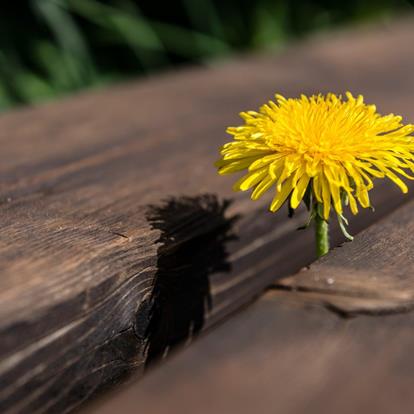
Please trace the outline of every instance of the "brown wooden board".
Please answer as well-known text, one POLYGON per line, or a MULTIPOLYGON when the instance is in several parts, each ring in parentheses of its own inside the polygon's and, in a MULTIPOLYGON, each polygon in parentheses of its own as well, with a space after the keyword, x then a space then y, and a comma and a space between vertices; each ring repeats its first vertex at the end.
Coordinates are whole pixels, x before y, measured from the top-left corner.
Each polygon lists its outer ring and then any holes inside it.
MULTIPOLYGON (((324 91, 365 93, 367 101, 376 102, 381 112, 396 112, 414 121, 413 34, 411 21, 372 29, 366 29, 314 40, 289 49, 280 55, 245 57, 206 69, 190 69, 105 91, 83 94, 58 103, 18 111, 0 116, 0 413, 65 413, 134 372, 140 374, 146 362, 152 361, 195 333, 218 322, 259 295, 267 285, 313 261, 312 233, 293 230, 305 221, 304 211, 288 221, 284 213, 273 215, 265 211, 270 198, 254 203, 246 195, 231 193, 232 178, 217 177, 212 164, 217 157, 217 147, 226 141, 224 127, 238 123, 237 112, 256 107, 277 91, 287 95, 324 91)), ((392 185, 379 185, 373 197, 377 212, 366 211, 353 221, 354 234, 412 197, 402 195, 392 185)), ((333 245, 343 241, 334 229, 333 245)))
POLYGON ((284 413, 311 414, 388 413, 411 413, 414 405, 413 387, 414 359, 412 355, 414 340, 413 288, 414 284, 414 202, 412 201, 356 237, 355 241, 335 250, 303 272, 278 282, 276 286, 249 308, 165 363, 162 367, 149 375, 141 382, 87 410, 87 414, 133 413, 160 414, 259 413, 263 414, 284 413))

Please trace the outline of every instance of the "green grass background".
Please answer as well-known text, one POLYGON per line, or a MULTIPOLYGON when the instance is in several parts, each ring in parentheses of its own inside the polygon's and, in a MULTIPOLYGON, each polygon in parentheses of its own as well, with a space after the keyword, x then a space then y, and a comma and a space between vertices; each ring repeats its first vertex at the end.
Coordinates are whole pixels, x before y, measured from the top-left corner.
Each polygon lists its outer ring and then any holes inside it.
POLYGON ((413 0, 338 1, 318 0, 314 1, 298 0, 178 0, 164 1, 150 0, 29 0, 27 1, 5 2, 0 13, 0 111, 22 104, 30 104, 51 99, 88 88, 95 88, 133 77, 144 76, 190 62, 204 64, 243 51, 280 48, 289 41, 317 31, 331 30, 345 25, 391 18, 413 10, 413 0))

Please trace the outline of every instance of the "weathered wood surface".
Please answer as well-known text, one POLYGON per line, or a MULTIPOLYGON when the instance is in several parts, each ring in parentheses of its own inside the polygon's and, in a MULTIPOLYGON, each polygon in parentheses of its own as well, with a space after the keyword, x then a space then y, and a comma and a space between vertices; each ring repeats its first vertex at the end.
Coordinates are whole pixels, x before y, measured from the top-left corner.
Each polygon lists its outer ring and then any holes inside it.
POLYGON ((251 414, 293 413, 297 414, 410 413, 414 404, 413 386, 414 362, 412 351, 414 343, 414 236, 414 201, 355 237, 355 241, 337 249, 299 274, 279 281, 275 287, 250 307, 165 363, 161 368, 150 374, 141 382, 130 387, 86 412, 90 414, 109 414, 114 412, 155 414, 226 413, 251 414))
MULTIPOLYGON (((106 91, 86 94, 58 103, 0 116, 0 270, 0 411, 8 413, 64 413, 133 372, 141 373, 144 365, 194 333, 215 323, 250 301, 274 280, 295 272, 314 259, 311 232, 294 232, 304 219, 302 212, 288 222, 283 214, 273 215, 265 211, 269 199, 252 203, 245 194, 233 194, 230 190, 233 178, 217 177, 212 164, 217 156, 217 147, 225 141, 223 131, 227 125, 237 123, 237 111, 258 106, 276 90, 287 95, 333 90, 362 92, 384 112, 394 111, 414 120, 414 86, 411 73, 414 57, 410 52, 414 36, 408 23, 338 35, 332 39, 319 39, 290 49, 280 56, 257 56, 207 69, 194 69, 106 91)), ((377 213, 366 211, 353 221, 355 233, 409 199, 389 185, 379 186, 373 199, 377 206, 377 213)), ((334 244, 342 241, 335 231, 334 244)))

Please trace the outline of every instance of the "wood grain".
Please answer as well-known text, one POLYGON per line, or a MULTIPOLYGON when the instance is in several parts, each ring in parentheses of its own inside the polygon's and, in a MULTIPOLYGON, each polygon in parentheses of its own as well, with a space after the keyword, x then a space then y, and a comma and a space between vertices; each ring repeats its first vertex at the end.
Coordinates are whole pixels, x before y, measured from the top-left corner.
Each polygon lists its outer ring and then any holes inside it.
MULTIPOLYGON (((335 35, 332 39, 317 39, 290 49, 279 56, 255 56, 205 69, 195 68, 108 90, 76 96, 60 103, 21 110, 0 116, 0 272, 0 411, 6 413, 65 413, 132 374, 139 375, 147 363, 256 298, 268 284, 299 269, 313 260, 312 233, 294 231, 304 220, 303 211, 288 222, 283 214, 272 215, 266 211, 267 199, 253 204, 245 194, 231 194, 231 178, 218 177, 212 167, 226 126, 238 122, 236 115, 240 110, 254 108, 277 91, 289 95, 331 90, 337 92, 347 90, 364 93, 368 101, 375 101, 382 112, 396 112, 414 120, 414 87, 411 74, 414 58, 410 52, 414 35, 411 22, 335 35)), ((353 221, 354 234, 409 200, 390 185, 379 185, 373 199, 378 212, 366 211, 353 221)), ((343 241, 334 229, 333 244, 343 241)))
POLYGON ((142 412, 150 414, 230 413, 249 414, 255 412, 266 414, 275 412, 304 414, 347 413, 410 413, 414 402, 412 393, 414 365, 412 356, 414 309, 414 202, 412 201, 356 236, 355 241, 335 250, 305 270, 293 276, 278 281, 274 288, 246 310, 170 360, 143 380, 86 411, 89 414, 108 414, 117 411, 127 414, 142 412))

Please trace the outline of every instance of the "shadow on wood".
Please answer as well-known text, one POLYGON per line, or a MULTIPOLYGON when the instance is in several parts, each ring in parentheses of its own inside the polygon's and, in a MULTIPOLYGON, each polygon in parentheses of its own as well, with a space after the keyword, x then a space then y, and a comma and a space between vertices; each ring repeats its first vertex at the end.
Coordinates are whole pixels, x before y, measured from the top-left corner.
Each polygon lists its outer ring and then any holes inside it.
POLYGON ((208 194, 196 197, 171 198, 160 205, 150 207, 147 217, 153 228, 161 230, 161 235, 157 241, 161 243, 158 253, 157 271, 150 301, 151 316, 146 334, 147 344, 147 365, 166 355, 172 348, 200 332, 205 320, 205 314, 212 308, 209 275, 216 272, 227 272, 231 269, 226 248, 227 242, 236 238, 231 229, 238 217, 225 218, 225 214, 230 204, 230 200, 219 201, 216 196, 208 194))

